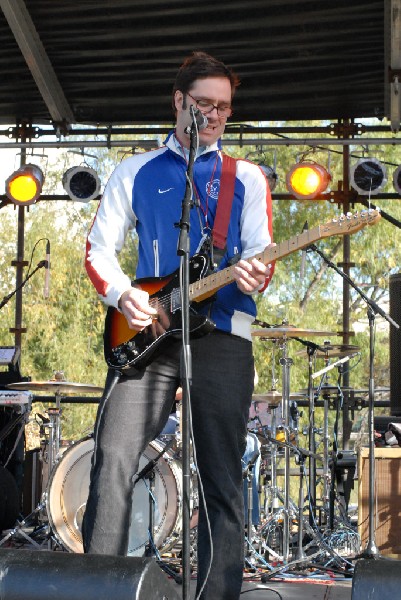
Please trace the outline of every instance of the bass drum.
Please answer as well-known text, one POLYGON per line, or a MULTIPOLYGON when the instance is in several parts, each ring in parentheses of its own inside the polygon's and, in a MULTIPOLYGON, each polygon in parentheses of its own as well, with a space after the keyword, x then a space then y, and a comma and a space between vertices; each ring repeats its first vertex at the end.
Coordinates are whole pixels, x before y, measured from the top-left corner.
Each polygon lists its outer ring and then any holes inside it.
MULTIPOLYGON (((66 550, 76 553, 83 553, 83 546, 81 528, 88 494, 91 462, 94 449, 94 441, 91 436, 74 444, 66 451, 50 477, 47 496, 47 512, 50 525, 57 540, 66 550)), ((155 499, 154 526, 154 542, 162 554, 171 548, 180 536, 182 523, 181 486, 181 467, 178 461, 174 459, 171 451, 167 451, 156 463, 153 495, 155 499)), ((143 556, 145 547, 148 542, 149 502, 148 480, 140 480, 134 488, 131 521, 129 533, 128 556, 143 556)), ((150 443, 141 457, 138 470, 142 469, 162 451, 164 445, 157 440, 150 443)))

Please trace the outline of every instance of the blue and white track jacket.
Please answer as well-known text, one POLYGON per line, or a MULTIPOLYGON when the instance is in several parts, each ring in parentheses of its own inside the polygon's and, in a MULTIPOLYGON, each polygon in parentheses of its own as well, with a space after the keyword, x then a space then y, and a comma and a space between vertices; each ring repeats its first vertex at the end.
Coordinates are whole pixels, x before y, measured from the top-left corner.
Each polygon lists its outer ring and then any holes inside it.
MULTIPOLYGON (((130 288, 131 278, 120 269, 118 255, 122 248, 129 229, 136 228, 139 241, 139 257, 135 278, 154 277, 165 277, 178 269, 177 246, 179 231, 174 225, 180 221, 182 202, 185 194, 187 161, 172 131, 162 148, 127 158, 116 167, 107 184, 87 240, 86 264, 87 272, 99 295, 106 304, 116 307, 123 292, 130 288)), ((259 167, 245 160, 239 159, 236 163, 236 175, 234 196, 227 240, 227 251, 220 267, 225 267, 230 259, 239 253, 242 258, 249 258, 264 250, 271 241, 271 197, 266 179, 259 167)), ((212 230, 215 217, 222 165, 220 144, 216 143, 199 151, 193 167, 194 186, 200 201, 201 209, 192 208, 190 219, 190 250, 191 256, 196 252, 202 238, 201 222, 205 225, 205 212, 207 212, 208 225, 212 230)), ((217 297, 208 313, 219 329, 251 340, 251 325, 256 315, 256 307, 252 295, 242 294, 235 282, 217 291, 217 297)))

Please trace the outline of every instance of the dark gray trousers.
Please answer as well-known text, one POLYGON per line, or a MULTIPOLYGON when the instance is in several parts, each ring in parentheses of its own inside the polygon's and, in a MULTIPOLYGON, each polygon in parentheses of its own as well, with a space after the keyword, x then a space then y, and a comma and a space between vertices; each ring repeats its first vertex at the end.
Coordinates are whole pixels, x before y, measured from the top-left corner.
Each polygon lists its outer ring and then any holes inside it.
MULTIPOLYGON (((246 447, 246 427, 252 395, 254 374, 252 343, 239 337, 216 331, 191 343, 192 363, 191 406, 198 467, 203 485, 212 534, 213 550, 213 562, 201 600, 237 600, 241 590, 244 556, 244 515, 242 469, 241 459, 246 447)), ((181 345, 178 341, 171 344, 145 369, 122 376, 107 400, 100 403, 95 428, 95 443, 89 496, 83 523, 84 549, 89 553, 126 555, 128 543, 128 526, 131 509, 132 481, 138 469, 139 457, 149 443, 159 435, 169 416, 179 382, 181 345)), ((203 503, 200 502, 198 533, 198 590, 204 581, 210 560, 210 544, 203 503)))

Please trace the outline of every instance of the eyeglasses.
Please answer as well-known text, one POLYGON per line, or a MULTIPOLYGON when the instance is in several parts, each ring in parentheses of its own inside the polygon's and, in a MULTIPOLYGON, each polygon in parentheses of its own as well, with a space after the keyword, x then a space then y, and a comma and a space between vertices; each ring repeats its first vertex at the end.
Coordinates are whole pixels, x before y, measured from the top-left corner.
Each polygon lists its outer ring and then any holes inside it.
POLYGON ((225 118, 232 116, 233 112, 231 106, 226 104, 220 105, 215 105, 207 100, 201 99, 197 99, 187 92, 187 95, 195 102, 197 107, 203 114, 207 114, 211 113, 215 108, 219 116, 225 118))

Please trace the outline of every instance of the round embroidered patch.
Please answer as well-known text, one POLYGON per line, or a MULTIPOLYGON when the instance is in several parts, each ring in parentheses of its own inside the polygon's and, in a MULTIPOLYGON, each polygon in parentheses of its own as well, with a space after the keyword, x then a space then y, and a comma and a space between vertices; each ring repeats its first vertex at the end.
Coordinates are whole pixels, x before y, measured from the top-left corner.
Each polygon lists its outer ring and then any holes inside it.
POLYGON ((216 200, 218 199, 219 192, 220 186, 220 179, 213 179, 213 181, 207 183, 206 188, 206 192, 208 196, 216 200))

